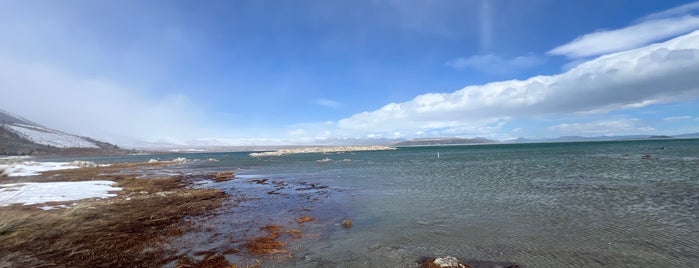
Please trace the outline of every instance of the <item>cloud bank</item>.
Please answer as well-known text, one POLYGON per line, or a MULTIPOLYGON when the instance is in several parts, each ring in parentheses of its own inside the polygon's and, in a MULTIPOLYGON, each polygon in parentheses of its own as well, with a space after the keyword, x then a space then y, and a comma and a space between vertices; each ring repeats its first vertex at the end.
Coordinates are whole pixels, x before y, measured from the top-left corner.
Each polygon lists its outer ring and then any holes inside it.
POLYGON ((595 113, 646 106, 651 104, 699 98, 699 30, 667 41, 632 50, 602 56, 579 65, 566 72, 551 76, 538 76, 523 80, 512 80, 467 87, 452 93, 431 93, 417 96, 411 101, 400 103, 391 103, 375 111, 359 113, 338 121, 337 126, 342 132, 360 134, 372 133, 413 132, 435 130, 446 131, 464 128, 474 128, 491 126, 513 117, 530 117, 560 114, 595 113))

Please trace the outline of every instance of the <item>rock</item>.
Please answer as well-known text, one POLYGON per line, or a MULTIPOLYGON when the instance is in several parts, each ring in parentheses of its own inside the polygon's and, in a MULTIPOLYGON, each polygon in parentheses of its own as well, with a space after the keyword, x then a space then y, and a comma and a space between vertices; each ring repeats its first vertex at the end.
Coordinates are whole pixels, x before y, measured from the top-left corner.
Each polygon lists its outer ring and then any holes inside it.
POLYGON ((343 228, 351 228, 352 226, 352 221, 348 219, 346 219, 342 221, 342 224, 343 228))
POLYGON ((436 258, 433 262, 437 267, 446 268, 464 268, 469 267, 459 262, 459 260, 454 257, 449 256, 441 258, 436 258))
POLYGON ((160 162, 156 159, 151 159, 146 162, 147 163, 156 163, 160 162))
POLYGON ((181 157, 180 157, 173 159, 172 162, 179 163, 184 163, 188 161, 187 158, 181 157))

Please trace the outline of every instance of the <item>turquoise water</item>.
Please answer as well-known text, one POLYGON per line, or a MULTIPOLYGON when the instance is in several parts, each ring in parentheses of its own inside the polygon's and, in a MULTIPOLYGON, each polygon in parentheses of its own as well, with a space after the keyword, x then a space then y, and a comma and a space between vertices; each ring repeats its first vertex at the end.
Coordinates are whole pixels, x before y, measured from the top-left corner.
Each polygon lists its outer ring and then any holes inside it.
MULTIPOLYGON (((696 267, 699 258, 699 140, 640 141, 493 145, 403 148, 394 151, 366 152, 322 155, 306 154, 251 159, 244 153, 186 154, 189 159, 218 159, 219 162, 195 161, 178 168, 176 172, 195 173, 237 169, 238 179, 224 183, 210 183, 203 187, 217 187, 251 199, 230 204, 210 225, 209 232, 182 238, 200 246, 182 249, 184 253, 236 243, 234 236, 255 235, 243 227, 247 224, 289 223, 301 213, 293 210, 299 204, 310 207, 306 213, 316 217, 317 221, 302 226, 311 239, 290 240, 291 257, 262 260, 266 266, 332 267, 414 267, 416 260, 426 256, 454 256, 482 267, 494 267, 507 263, 516 263, 525 267, 696 267), (247 179, 266 178, 288 183, 291 190, 270 200, 265 199, 265 192, 274 186, 251 184, 247 179), (329 187, 309 194, 292 187, 312 183, 329 187), (355 223, 351 229, 344 229, 337 224, 347 217, 355 223), (352 160, 319 163, 316 159, 352 160), (310 196, 321 196, 312 202, 310 196)), ((245 262, 246 256, 227 255, 228 260, 245 262)), ((97 161, 122 161, 115 158, 102 158, 97 161)), ((161 160, 182 155, 160 155, 161 160)))

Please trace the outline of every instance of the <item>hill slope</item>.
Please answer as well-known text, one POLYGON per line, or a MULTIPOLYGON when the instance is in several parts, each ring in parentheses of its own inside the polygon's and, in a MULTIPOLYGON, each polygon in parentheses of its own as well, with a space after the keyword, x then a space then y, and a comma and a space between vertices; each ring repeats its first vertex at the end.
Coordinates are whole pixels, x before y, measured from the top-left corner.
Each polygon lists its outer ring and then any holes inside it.
POLYGON ((0 155, 52 154, 107 154, 123 152, 123 150, 112 144, 95 140, 90 138, 71 134, 48 128, 0 109, 0 155))

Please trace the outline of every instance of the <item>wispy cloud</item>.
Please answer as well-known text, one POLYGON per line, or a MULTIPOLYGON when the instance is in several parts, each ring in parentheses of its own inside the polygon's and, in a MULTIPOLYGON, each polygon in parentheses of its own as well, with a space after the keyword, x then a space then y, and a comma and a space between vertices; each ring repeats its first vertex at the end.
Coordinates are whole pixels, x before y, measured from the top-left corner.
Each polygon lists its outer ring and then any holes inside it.
POLYGON ((663 118, 663 121, 672 122, 687 120, 694 118, 691 116, 674 116, 672 117, 667 117, 663 118))
POLYGON ((505 58, 492 54, 482 54, 464 58, 456 58, 446 63, 446 65, 458 70, 467 69, 471 69, 489 73, 500 74, 506 74, 526 68, 543 64, 545 60, 543 58, 532 55, 525 55, 512 58, 505 58))
POLYGON ((572 58, 578 58, 596 56, 616 52, 637 48, 651 43, 684 34, 699 29, 699 16, 692 13, 699 8, 699 2, 686 5, 647 16, 638 23, 624 28, 612 30, 601 30, 581 36, 570 42, 550 50, 547 54, 554 55, 560 55, 572 58))
POLYGON ((431 93, 417 96, 411 101, 400 103, 391 103, 375 111, 363 112, 338 121, 338 128, 348 132, 363 133, 391 132, 395 130, 423 130, 453 128, 468 126, 475 121, 484 121, 512 117, 542 116, 556 114, 595 113, 641 107, 656 103, 687 100, 699 98, 699 45, 699 30, 674 39, 633 50, 608 55, 585 62, 564 73, 551 76, 538 76, 523 80, 512 80, 467 87, 452 93, 431 93))
POLYGON ((699 1, 698 1, 676 7, 666 10, 648 15, 640 19, 640 21, 644 21, 661 19, 671 17, 675 17, 690 14, 696 15, 699 14, 699 1))
POLYGON ((489 50, 492 44, 493 40, 492 15, 492 3, 488 0, 480 0, 479 15, 479 23, 480 29, 479 33, 480 45, 482 50, 489 50))
POLYGON ((329 99, 321 98, 317 99, 314 100, 314 101, 317 105, 335 109, 340 108, 344 105, 341 102, 329 99))
POLYGON ((564 123, 548 127, 548 130, 555 132, 559 135, 620 135, 637 134, 650 132, 655 130, 654 128, 646 125, 639 119, 620 119, 618 120, 606 120, 582 123, 564 123))

